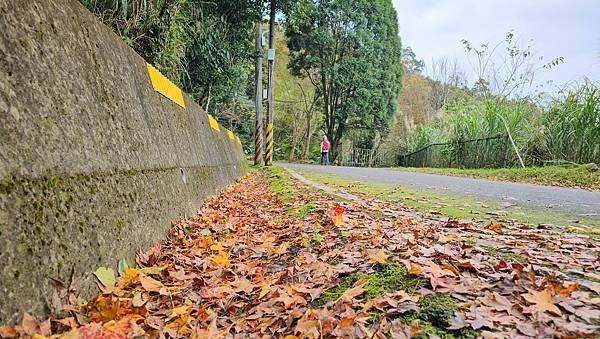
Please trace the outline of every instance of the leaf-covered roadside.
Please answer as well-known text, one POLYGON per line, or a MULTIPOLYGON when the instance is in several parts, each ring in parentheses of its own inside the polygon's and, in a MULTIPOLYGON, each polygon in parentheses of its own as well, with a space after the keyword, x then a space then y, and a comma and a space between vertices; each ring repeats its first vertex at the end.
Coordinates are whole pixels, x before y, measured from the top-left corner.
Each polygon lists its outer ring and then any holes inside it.
POLYGON ((63 315, 39 322, 26 315, 22 325, 14 328, 0 327, 1 337, 37 334, 62 337, 131 337, 135 336, 211 338, 226 337, 319 337, 402 338, 432 335, 446 337, 534 337, 549 336, 594 337, 599 332, 600 306, 599 245, 586 236, 548 234, 543 228, 533 229, 525 225, 485 224, 430 216, 420 217, 400 204, 377 201, 339 202, 329 196, 304 190, 300 184, 258 170, 204 205, 198 217, 177 221, 165 242, 139 254, 137 268, 119 265, 118 276, 105 269, 96 271, 103 293, 79 308, 69 288, 58 291, 51 307, 63 315), (268 180, 275 181, 273 186, 279 194, 286 193, 283 204, 264 184, 268 180))

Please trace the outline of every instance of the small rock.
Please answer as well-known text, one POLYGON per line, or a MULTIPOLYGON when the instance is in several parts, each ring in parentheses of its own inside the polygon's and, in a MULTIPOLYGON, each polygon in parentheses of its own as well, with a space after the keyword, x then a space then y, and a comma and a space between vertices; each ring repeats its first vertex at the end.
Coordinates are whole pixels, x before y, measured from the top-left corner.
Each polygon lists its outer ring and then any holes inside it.
POLYGON ((594 163, 590 163, 585 165, 584 166, 584 167, 587 171, 592 172, 596 172, 600 169, 598 165, 594 163))

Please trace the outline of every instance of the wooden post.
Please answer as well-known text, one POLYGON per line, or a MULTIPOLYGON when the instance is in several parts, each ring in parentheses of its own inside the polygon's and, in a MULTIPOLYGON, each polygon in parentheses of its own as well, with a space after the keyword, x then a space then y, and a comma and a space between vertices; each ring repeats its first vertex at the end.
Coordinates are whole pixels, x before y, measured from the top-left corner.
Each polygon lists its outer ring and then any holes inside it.
POLYGON ((273 161, 273 123, 274 103, 275 73, 275 25, 276 7, 275 0, 271 0, 270 3, 269 43, 268 60, 269 71, 268 92, 268 109, 266 135, 266 143, 265 166, 271 166, 273 161))
POLYGON ((261 22, 259 21, 256 25, 256 51, 257 53, 255 61, 255 104, 256 108, 255 127, 255 151, 254 164, 259 165, 263 163, 263 87, 262 64, 263 53, 262 40, 262 31, 261 22))

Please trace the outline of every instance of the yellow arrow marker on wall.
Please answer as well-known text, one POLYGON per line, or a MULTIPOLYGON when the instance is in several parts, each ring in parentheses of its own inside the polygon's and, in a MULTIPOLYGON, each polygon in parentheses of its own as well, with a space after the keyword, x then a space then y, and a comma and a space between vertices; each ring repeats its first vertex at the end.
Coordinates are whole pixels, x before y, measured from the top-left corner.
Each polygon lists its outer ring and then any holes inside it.
POLYGON ((216 119, 214 118, 209 114, 208 115, 209 123, 212 129, 217 130, 215 131, 220 131, 219 125, 216 119))
POLYGON ((148 64, 147 65, 148 72, 154 89, 177 104, 183 108, 185 108, 185 102, 183 96, 183 92, 179 88, 163 75, 155 68, 152 65, 148 64))
POLYGON ((227 130, 229 138, 232 140, 235 139, 235 136, 233 132, 229 130, 227 130))

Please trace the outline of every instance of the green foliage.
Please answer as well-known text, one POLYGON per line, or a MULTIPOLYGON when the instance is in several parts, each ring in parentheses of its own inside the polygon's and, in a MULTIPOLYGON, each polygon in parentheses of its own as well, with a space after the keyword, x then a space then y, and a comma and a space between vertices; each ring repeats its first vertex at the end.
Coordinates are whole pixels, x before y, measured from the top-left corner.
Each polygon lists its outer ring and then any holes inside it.
POLYGON ((422 148, 430 144, 442 142, 446 142, 446 137, 443 132, 441 124, 434 124, 426 126, 421 126, 416 129, 416 131, 408 136, 406 141, 407 147, 407 152, 412 152, 422 148))
POLYGON ((290 185, 291 177, 287 171, 281 167, 275 166, 270 166, 265 168, 268 174, 269 182, 268 182, 270 191, 274 193, 281 201, 286 202, 290 202, 293 197, 298 193, 296 189, 290 185))
POLYGON ((290 68, 293 74, 309 78, 318 93, 322 98, 322 108, 324 112, 324 128, 332 144, 332 161, 336 157, 338 144, 348 129, 378 130, 386 127, 396 111, 396 99, 400 89, 402 73, 401 46, 398 31, 397 15, 390 0, 362 0, 358 1, 342 0, 329 0, 306 3, 287 24, 288 47, 291 51, 290 68))
POLYGON ((323 240, 323 236, 320 232, 321 228, 321 225, 320 224, 316 224, 314 229, 313 232, 313 234, 311 242, 313 246, 320 246, 323 240))
MULTIPOLYGON (((540 165, 552 160, 564 160, 577 163, 600 163, 600 92, 596 84, 586 82, 576 89, 569 91, 561 98, 555 98, 549 108, 545 109, 541 106, 527 99, 509 100, 493 96, 486 98, 473 97, 454 102, 446 106, 447 115, 443 120, 420 127, 404 139, 405 148, 410 152, 421 148, 429 143, 442 142, 456 142, 510 133, 526 165, 540 165)), ((507 164, 517 164, 516 155, 510 145, 507 164)))
POLYGON ((600 163, 600 89, 592 83, 585 83, 580 87, 566 93, 564 97, 555 99, 551 107, 542 119, 544 140, 553 159, 568 160, 579 163, 600 163))
MULTIPOLYGON (((537 99, 543 98, 543 93, 533 96, 536 90, 532 85, 536 72, 551 69, 564 61, 560 56, 540 66, 537 64, 544 58, 535 56, 532 45, 522 45, 511 30, 503 40, 494 45, 486 43, 476 47, 466 40, 461 41, 467 53, 475 59, 472 63, 476 77, 472 88, 458 88, 460 73, 452 66, 448 74, 448 63, 442 61, 438 67, 443 75, 440 81, 431 81, 429 87, 413 80, 403 94, 401 106, 404 114, 412 117, 413 127, 408 118, 398 119, 394 131, 395 135, 387 138, 399 148, 410 152, 421 148, 429 143, 447 142, 462 148, 463 141, 508 134, 514 141, 515 147, 492 147, 495 153, 490 155, 488 149, 464 149, 462 153, 485 153, 485 159, 496 159, 491 162, 482 162, 485 166, 520 165, 517 153, 522 157, 525 165, 541 165, 549 161, 564 160, 579 163, 600 162, 600 92, 597 84, 587 81, 576 88, 565 91, 563 96, 553 98, 550 105, 537 99), (394 143, 398 135, 410 130, 414 131, 404 138, 404 143, 394 143), (439 85, 444 89, 440 100, 438 93, 439 85)), ((455 164, 437 158, 439 154, 452 157, 453 146, 449 146, 447 151, 436 151, 427 155, 428 166, 435 167, 441 164, 448 166, 464 166, 455 160, 455 164)), ((466 167, 478 166, 476 161, 466 167)))
POLYGON ((275 81, 276 85, 275 96, 275 125, 274 136, 276 141, 275 148, 275 158, 293 161, 299 159, 308 160, 313 156, 318 155, 320 146, 319 129, 322 123, 322 114, 317 104, 319 99, 313 86, 307 78, 299 78, 293 75, 288 67, 290 54, 287 44, 287 38, 278 30, 276 36, 276 43, 277 59, 275 65, 275 81))
POLYGON ((422 59, 418 59, 416 55, 410 46, 408 46, 402 49, 402 61, 404 66, 409 73, 418 73, 416 74, 422 73, 425 68, 425 64, 422 59))
POLYGON ((315 202, 307 202, 297 208, 297 214, 299 219, 303 220, 315 211, 317 206, 315 202))

